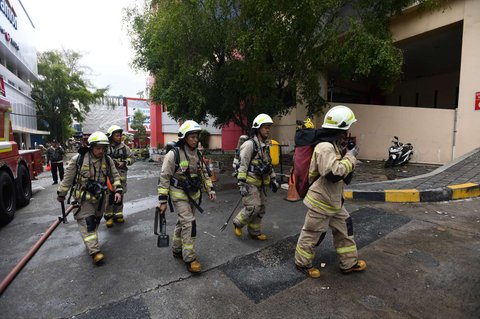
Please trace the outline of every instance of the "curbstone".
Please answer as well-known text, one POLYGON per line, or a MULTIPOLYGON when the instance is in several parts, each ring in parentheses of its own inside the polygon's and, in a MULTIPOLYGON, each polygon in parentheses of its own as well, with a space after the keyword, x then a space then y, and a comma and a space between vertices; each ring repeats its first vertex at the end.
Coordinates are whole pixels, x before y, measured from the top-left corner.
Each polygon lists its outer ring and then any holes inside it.
POLYGON ((423 190, 411 189, 394 189, 379 191, 364 191, 348 190, 344 191, 344 198, 348 200, 355 200, 378 201, 403 203, 424 202, 429 202, 446 201, 476 197, 480 197, 480 185, 476 183, 467 183, 463 184, 450 185, 440 188, 423 190))

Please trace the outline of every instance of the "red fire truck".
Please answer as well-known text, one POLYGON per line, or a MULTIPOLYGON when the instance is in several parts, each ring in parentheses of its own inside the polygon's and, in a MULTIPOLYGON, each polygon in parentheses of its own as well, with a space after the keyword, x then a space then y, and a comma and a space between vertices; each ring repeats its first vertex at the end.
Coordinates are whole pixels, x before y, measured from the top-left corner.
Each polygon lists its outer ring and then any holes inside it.
POLYGON ((43 170, 42 163, 41 150, 19 150, 18 145, 14 140, 10 116, 12 109, 11 103, 6 98, 3 78, 0 77, 0 83, 1 87, 0 94, 0 225, 6 224, 12 220, 17 207, 22 207, 28 204, 32 195, 32 187, 31 182, 33 178, 43 170))

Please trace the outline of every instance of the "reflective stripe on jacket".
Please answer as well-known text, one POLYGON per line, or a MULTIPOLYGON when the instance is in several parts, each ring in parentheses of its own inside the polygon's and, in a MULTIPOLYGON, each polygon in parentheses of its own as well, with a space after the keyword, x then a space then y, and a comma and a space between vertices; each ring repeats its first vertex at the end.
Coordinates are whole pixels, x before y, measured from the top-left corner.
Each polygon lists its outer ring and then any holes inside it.
MULTIPOLYGON (((238 173, 237 177, 239 181, 243 181, 256 186, 259 187, 262 185, 262 176, 253 172, 250 168, 251 166, 253 167, 258 166, 262 161, 264 165, 271 165, 272 160, 271 159, 269 149, 269 139, 264 143, 260 143, 257 136, 254 137, 246 141, 241 145, 240 150, 240 164, 238 169, 238 173), (255 144, 256 142, 258 151, 256 154, 253 154, 255 150, 255 144), (255 155, 253 159, 251 155, 255 155)), ((263 184, 268 186, 270 183, 270 179, 275 177, 275 173, 272 167, 270 174, 263 176, 263 184)))
POLYGON ((169 151, 165 156, 162 165, 158 187, 158 196, 163 199, 159 199, 159 203, 166 203, 168 194, 173 202, 181 200, 187 201, 189 200, 186 193, 181 188, 171 185, 172 176, 179 181, 185 182, 187 179, 185 175, 187 168, 190 173, 190 177, 194 179, 199 178, 201 183, 201 188, 194 193, 189 194, 192 199, 197 200, 200 198, 200 192, 203 190, 209 193, 213 188, 213 184, 206 170, 205 165, 201 163, 196 149, 191 151, 188 146, 182 147, 178 148, 179 154, 179 165, 177 171, 175 171, 175 154, 174 150, 169 151), (186 152, 188 159, 185 155, 186 152))
POLYGON ((356 158, 349 153, 342 157, 338 145, 327 142, 323 142, 316 145, 312 155, 309 172, 309 182, 312 183, 304 200, 304 204, 312 210, 329 214, 334 214, 340 210, 342 206, 342 200, 344 185, 343 179, 336 182, 329 181, 326 177, 329 173, 344 178, 353 171, 356 164, 356 158))
MULTIPOLYGON (((115 191, 122 191, 120 176, 111 158, 107 156, 100 158, 94 158, 89 151, 84 156, 83 163, 80 163, 80 168, 76 175, 77 166, 77 161, 80 155, 78 154, 71 158, 66 167, 63 181, 60 184, 58 188, 58 194, 61 196, 66 196, 71 186, 76 182, 75 189, 73 194, 76 199, 79 200, 83 197, 83 192, 85 189, 88 180, 94 180, 106 186, 106 178, 109 176, 113 177, 113 181, 112 185, 115 191), (77 174, 77 181, 73 180, 77 174), (110 165, 106 164, 107 159, 110 163, 110 165)), ((86 200, 96 201, 95 196, 89 196, 90 200, 85 196, 86 200)))

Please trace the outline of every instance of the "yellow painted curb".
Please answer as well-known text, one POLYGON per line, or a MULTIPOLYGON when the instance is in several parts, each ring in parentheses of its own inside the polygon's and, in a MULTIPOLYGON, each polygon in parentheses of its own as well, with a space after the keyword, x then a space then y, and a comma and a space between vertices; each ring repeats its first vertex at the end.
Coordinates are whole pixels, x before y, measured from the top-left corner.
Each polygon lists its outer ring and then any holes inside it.
POLYGON ((467 183, 463 184, 449 185, 448 188, 452 189, 452 199, 460 199, 465 198, 476 197, 480 196, 480 187, 478 184, 474 183, 467 183))
POLYGON ((420 202, 420 194, 418 190, 414 189, 403 189, 399 190, 385 190, 385 201, 388 202, 420 202))
POLYGON ((348 200, 354 199, 353 198, 353 191, 344 191, 344 198, 348 200))

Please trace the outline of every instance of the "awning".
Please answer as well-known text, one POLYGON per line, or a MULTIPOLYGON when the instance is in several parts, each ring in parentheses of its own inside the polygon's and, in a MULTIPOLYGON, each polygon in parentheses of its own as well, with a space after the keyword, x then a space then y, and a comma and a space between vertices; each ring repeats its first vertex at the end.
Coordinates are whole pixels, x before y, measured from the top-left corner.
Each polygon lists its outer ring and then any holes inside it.
POLYGON ((13 126, 15 127, 12 127, 14 133, 26 133, 38 135, 50 135, 50 131, 43 131, 35 129, 18 126, 13 126))

